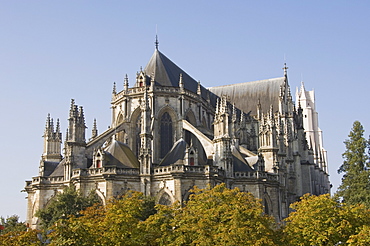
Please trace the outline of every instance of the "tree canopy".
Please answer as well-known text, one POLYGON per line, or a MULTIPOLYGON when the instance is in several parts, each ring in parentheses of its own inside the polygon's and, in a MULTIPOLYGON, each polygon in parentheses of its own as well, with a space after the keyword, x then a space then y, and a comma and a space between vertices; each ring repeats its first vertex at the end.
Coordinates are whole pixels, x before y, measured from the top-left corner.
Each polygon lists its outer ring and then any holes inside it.
POLYGON ((0 230, 0 235, 5 234, 9 232, 17 232, 26 231, 27 229, 27 225, 26 227, 25 223, 19 221, 19 216, 17 215, 13 215, 7 218, 0 217, 0 225, 4 228, 0 230))
POLYGON ((81 194, 73 185, 67 186, 63 189, 63 192, 58 193, 52 198, 50 202, 46 207, 41 209, 37 211, 35 215, 40 218, 41 224, 45 229, 51 227, 54 223, 60 219, 66 219, 71 215, 78 216, 81 210, 91 206, 96 203, 99 203, 100 201, 96 194, 92 192, 86 197, 81 194))
POLYGON ((337 191, 335 197, 350 205, 363 204, 369 208, 370 208, 370 180, 369 161, 369 157, 366 152, 368 143, 364 137, 363 138, 364 131, 363 127, 359 121, 355 121, 348 137, 350 138, 344 141, 346 150, 342 155, 344 159, 343 164, 338 168, 338 173, 343 173, 342 182, 337 191))
POLYGON ((95 206, 88 208, 82 212, 80 217, 73 216, 68 219, 56 223, 51 234, 51 245, 67 245, 71 242, 81 245, 221 245, 274 245, 275 231, 276 225, 274 219, 268 215, 264 215, 261 203, 249 193, 241 192, 237 189, 229 190, 223 184, 211 189, 194 189, 189 201, 182 206, 178 202, 170 206, 156 205, 156 214, 154 208, 154 202, 138 192, 131 192, 125 195, 122 199, 110 201, 105 207, 95 206))
POLYGON ((194 188, 188 202, 183 204, 177 203, 168 206, 155 204, 153 198, 144 196, 141 192, 130 191, 121 198, 109 201, 106 205, 96 204, 76 213, 60 219, 53 223, 51 233, 40 241, 40 232, 35 230, 8 233, 0 236, 0 245, 42 245, 41 241, 49 240, 51 245, 63 246, 68 245, 121 245, 134 246, 145 245, 149 246, 168 245, 281 245, 289 246, 324 245, 370 245, 370 210, 362 204, 350 205, 342 203, 328 195, 314 196, 306 194, 297 202, 291 205, 292 213, 280 224, 276 223, 275 219, 263 213, 263 209, 260 200, 256 199, 249 193, 241 192, 237 189, 228 189, 224 183, 213 188, 203 189, 194 188))
MULTIPOLYGON (((290 213, 289 217, 285 219, 286 225, 283 229, 285 245, 298 245, 302 246, 317 245, 337 245, 340 243, 344 244, 346 242, 352 237, 351 241, 359 240, 360 235, 356 235, 363 229, 363 226, 370 224, 370 211, 363 205, 355 205, 349 206, 338 202, 327 194, 319 196, 311 196, 307 194, 300 199, 300 201, 291 205, 291 207, 294 211, 290 213)), ((369 239, 366 243, 370 243, 369 239)))

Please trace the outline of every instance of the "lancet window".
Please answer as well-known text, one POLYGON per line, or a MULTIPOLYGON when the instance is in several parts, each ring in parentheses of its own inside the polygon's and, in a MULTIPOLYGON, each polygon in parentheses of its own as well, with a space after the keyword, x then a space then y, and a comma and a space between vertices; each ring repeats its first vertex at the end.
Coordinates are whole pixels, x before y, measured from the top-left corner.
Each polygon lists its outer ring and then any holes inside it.
POLYGON ((170 115, 166 112, 162 115, 160 123, 160 141, 161 141, 160 145, 161 147, 160 158, 162 158, 169 152, 172 147, 173 143, 173 137, 172 130, 173 132, 172 125, 172 121, 170 115))

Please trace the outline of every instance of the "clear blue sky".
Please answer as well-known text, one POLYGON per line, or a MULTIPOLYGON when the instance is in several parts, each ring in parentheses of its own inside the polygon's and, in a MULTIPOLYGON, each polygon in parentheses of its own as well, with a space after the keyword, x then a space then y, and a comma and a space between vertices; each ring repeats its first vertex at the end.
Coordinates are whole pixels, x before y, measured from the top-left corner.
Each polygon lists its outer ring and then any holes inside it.
POLYGON ((60 118, 64 139, 70 101, 73 97, 77 104, 84 106, 89 138, 94 118, 97 118, 99 131, 103 132, 110 123, 110 103, 113 81, 121 91, 124 77, 127 72, 132 86, 137 71, 144 67, 154 51, 154 42, 157 24, 161 51, 173 61, 206 87, 278 77, 283 75, 284 56, 288 65, 289 82, 293 93, 303 79, 307 90, 315 89, 319 123, 324 133, 324 145, 328 152, 331 182, 336 188, 341 181, 336 171, 342 162, 343 144, 355 120, 359 120, 370 131, 369 95, 370 89, 370 47, 370 1, 364 1, 174 1, 36 1, 1 0, 0 5, 0 83, 1 87, 0 106, 0 152, 2 159, 0 163, 0 216, 19 214, 24 221, 26 213, 26 193, 21 193, 25 182, 38 174, 39 162, 43 147, 43 134, 46 117, 49 112, 53 118, 60 118))

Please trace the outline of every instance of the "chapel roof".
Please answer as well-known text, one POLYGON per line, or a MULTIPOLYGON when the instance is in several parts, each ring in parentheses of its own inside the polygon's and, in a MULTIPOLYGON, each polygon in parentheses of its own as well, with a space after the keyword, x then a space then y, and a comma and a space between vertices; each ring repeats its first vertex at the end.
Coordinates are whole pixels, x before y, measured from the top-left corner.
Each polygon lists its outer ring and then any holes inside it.
MULTIPOLYGON (((198 86, 198 82, 196 81, 189 75, 168 58, 156 48, 152 56, 149 61, 144 70, 145 74, 149 76, 154 76, 154 80, 157 85, 175 87, 179 87, 180 74, 182 75, 182 79, 184 86, 184 88, 195 93, 197 93, 198 86)), ((206 98, 207 94, 207 90, 201 85, 201 93, 203 98, 206 98)))
POLYGON ((123 168, 139 168, 139 163, 135 155, 127 145, 114 139, 113 139, 110 145, 105 149, 105 153, 107 154, 107 161, 106 165, 113 166, 115 166, 123 168))
POLYGON ((260 101, 261 107, 262 112, 268 112, 270 108, 270 105, 272 105, 274 110, 278 110, 279 106, 279 100, 280 88, 284 85, 286 77, 280 77, 276 78, 255 81, 214 87, 208 88, 210 91, 220 97, 226 95, 231 103, 235 103, 235 106, 245 112, 251 112, 252 115, 256 115, 258 101, 260 101))

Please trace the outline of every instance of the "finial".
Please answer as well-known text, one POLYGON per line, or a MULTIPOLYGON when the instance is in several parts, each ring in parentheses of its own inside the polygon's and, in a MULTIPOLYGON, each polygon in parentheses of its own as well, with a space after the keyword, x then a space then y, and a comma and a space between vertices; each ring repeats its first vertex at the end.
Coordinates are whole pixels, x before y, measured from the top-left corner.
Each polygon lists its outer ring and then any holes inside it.
POLYGON ((75 110, 75 106, 74 103, 75 103, 74 99, 71 99, 70 114, 71 119, 74 115, 75 110))
POLYGON ((155 48, 158 50, 159 43, 158 38, 158 36, 156 35, 155 48))
POLYGON ((201 95, 201 85, 199 79, 198 81, 197 94, 200 95, 201 95))
POLYGON ((114 95, 118 92, 116 92, 116 82, 114 82, 113 87, 112 95, 113 93, 114 95))
POLYGON ((286 77, 287 74, 287 70, 288 68, 285 61, 284 66, 282 69, 284 70, 284 74, 286 77))
POLYGON ((128 77, 128 76, 126 73, 124 80, 124 90, 127 91, 129 86, 128 77))
POLYGON ((180 73, 179 86, 181 88, 185 87, 184 86, 183 81, 183 75, 184 74, 180 73))
POLYGON ((92 132, 92 138, 95 138, 98 134, 97 126, 96 119, 95 117, 94 120, 92 132))

